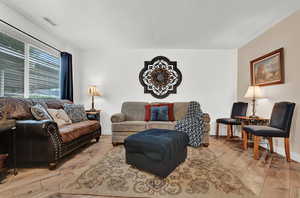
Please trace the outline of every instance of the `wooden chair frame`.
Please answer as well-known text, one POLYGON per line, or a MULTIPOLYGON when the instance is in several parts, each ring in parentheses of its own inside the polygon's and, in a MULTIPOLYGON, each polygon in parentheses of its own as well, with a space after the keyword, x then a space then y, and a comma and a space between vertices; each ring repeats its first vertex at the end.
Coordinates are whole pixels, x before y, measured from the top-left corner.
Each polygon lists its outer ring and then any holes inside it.
MULTIPOLYGON (((254 153, 254 159, 258 160, 260 155, 259 152, 259 146, 261 138, 261 136, 257 136, 253 135, 254 143, 253 151, 254 153)), ((291 161, 290 154, 290 149, 289 140, 289 136, 288 138, 284 138, 285 152, 286 156, 286 160, 289 162, 291 161)), ((248 148, 248 136, 249 134, 245 131, 243 129, 243 146, 244 150, 247 150, 248 148)), ((267 138, 269 143, 270 148, 270 152, 273 153, 273 141, 272 137, 269 137, 267 138)))

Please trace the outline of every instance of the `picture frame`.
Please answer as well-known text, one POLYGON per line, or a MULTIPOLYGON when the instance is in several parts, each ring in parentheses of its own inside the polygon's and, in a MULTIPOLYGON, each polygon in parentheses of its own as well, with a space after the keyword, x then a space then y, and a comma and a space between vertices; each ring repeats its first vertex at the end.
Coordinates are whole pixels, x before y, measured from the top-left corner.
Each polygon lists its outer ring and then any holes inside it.
POLYGON ((281 48, 255 59, 251 61, 250 62, 251 84, 253 86, 267 86, 279 84, 283 84, 285 80, 284 67, 284 48, 281 48))

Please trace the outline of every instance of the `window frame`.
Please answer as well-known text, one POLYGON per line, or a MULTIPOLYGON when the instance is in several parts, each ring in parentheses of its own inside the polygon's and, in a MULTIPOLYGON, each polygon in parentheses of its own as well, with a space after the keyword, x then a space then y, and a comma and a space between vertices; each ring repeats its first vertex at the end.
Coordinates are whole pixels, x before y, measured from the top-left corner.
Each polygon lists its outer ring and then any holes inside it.
MULTIPOLYGON (((60 58, 58 54, 51 53, 51 50, 48 51, 43 48, 33 44, 26 41, 26 39, 23 40, 19 38, 15 35, 10 33, 11 32, 4 31, 1 29, 0 28, 0 32, 7 35, 8 36, 23 43, 24 43, 24 84, 23 97, 26 98, 30 98, 30 86, 29 82, 30 76, 30 47, 32 47, 51 55, 58 58, 59 60, 60 65, 59 68, 59 86, 61 83, 61 56, 60 58)), ((59 91, 58 99, 59 98, 61 98, 61 92, 59 91)), ((60 85, 59 87, 59 90, 61 89, 60 85)))

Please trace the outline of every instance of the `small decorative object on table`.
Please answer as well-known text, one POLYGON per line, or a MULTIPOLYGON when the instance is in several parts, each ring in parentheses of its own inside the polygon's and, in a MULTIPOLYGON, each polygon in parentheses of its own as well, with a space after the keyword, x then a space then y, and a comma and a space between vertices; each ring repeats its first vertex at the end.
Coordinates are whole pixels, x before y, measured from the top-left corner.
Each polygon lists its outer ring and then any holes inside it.
POLYGON ((259 86, 249 86, 247 91, 244 97, 247 98, 253 99, 252 100, 252 116, 251 114, 250 118, 257 118, 259 117, 255 115, 256 111, 256 99, 260 98, 264 98, 264 97, 261 90, 259 86))
POLYGON ((100 116, 101 110, 96 110, 94 111, 88 110, 86 111, 87 117, 89 120, 95 120, 100 121, 100 116))
POLYGON ((100 92, 98 91, 95 85, 91 86, 90 86, 88 91, 90 96, 92 96, 92 106, 90 110, 91 111, 96 111, 95 107, 94 106, 94 96, 101 96, 100 92))

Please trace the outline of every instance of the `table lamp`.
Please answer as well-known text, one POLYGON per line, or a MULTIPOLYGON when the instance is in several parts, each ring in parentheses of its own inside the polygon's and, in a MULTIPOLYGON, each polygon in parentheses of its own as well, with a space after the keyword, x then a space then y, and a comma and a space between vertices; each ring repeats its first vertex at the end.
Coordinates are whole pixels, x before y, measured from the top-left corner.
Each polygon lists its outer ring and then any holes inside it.
POLYGON ((256 111, 256 99, 260 98, 264 98, 260 87, 258 86, 249 86, 247 91, 244 97, 247 98, 248 98, 252 99, 252 116, 251 114, 250 118, 256 118, 259 117, 255 115, 256 111))
POLYGON ((94 97, 97 96, 101 96, 101 95, 97 89, 96 86, 92 85, 94 86, 90 86, 88 92, 91 97, 92 95, 92 108, 89 110, 93 112, 93 111, 97 111, 96 110, 94 106, 94 97))

